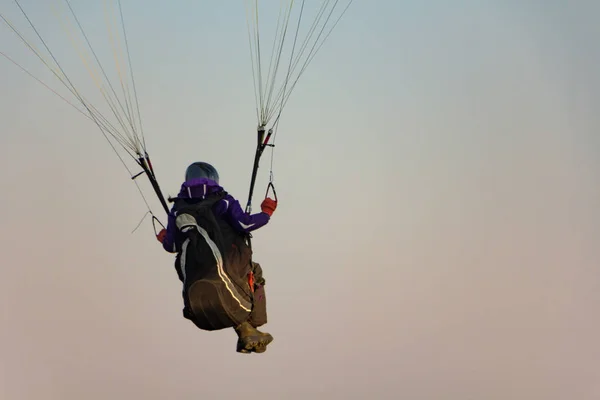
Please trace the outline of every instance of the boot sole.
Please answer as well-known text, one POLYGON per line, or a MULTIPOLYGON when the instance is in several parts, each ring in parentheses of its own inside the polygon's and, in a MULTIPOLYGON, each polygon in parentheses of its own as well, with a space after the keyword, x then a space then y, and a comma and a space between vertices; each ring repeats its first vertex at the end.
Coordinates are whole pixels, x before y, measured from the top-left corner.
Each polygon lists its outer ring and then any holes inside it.
POLYGON ((257 353, 262 353, 266 352, 267 348, 268 345, 273 341, 273 337, 269 334, 264 336, 263 336, 255 346, 254 345, 253 351, 257 353))
POLYGON ((251 353, 251 350, 247 349, 244 347, 242 342, 238 340, 237 346, 236 350, 238 353, 249 354, 251 353))

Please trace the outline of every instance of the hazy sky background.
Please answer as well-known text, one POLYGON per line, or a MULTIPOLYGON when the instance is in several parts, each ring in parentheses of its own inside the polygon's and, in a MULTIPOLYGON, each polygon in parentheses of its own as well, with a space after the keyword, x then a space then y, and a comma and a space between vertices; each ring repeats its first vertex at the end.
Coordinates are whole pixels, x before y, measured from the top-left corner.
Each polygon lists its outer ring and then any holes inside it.
MULTIPOLYGON (((375 1, 356 1, 300 81, 286 109, 276 141, 275 176, 280 205, 269 226, 255 233, 255 257, 265 268, 269 314, 266 330, 276 337, 265 355, 236 354, 234 330, 203 332, 181 316, 181 290, 170 255, 155 241, 149 219, 134 234, 130 234, 147 210, 129 176, 95 126, 5 59, 0 58, 0 218, 0 400, 188 399, 245 399, 591 400, 600 398, 600 271, 600 77, 600 4, 596 1, 375 1)), ((245 202, 254 152, 256 118, 243 2, 173 2, 132 0, 123 2, 147 143, 165 193, 176 194, 188 163, 202 159, 215 164, 228 191, 245 202)), ((21 1, 90 97, 98 93, 45 0, 21 1)), ((60 89, 6 26, 0 25, 0 49, 60 89)), ((90 37, 107 40, 100 2, 72 1, 83 21, 97 23, 90 37)), ((13 2, 5 0, 0 9, 21 29, 27 28, 13 2)), ((268 181, 268 151, 260 168, 256 208, 268 181)), ((141 181, 156 214, 164 221, 164 214, 145 182, 141 181)))

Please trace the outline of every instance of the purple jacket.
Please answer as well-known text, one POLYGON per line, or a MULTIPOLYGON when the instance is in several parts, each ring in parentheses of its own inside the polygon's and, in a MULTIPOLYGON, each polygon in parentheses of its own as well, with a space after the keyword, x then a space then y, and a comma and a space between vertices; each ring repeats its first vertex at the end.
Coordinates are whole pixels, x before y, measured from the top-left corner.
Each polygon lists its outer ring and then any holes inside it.
MULTIPOLYGON (((270 220, 270 216, 263 212, 250 215, 244 212, 238 201, 230 195, 228 193, 224 198, 213 205, 212 210, 214 214, 217 218, 222 218, 232 226, 237 231, 243 233, 247 233, 257 229, 267 224, 270 220)), ((203 199, 208 195, 224 190, 215 181, 204 178, 198 178, 189 180, 183 183, 177 198, 184 198, 203 199)), ((165 238, 163 242, 163 246, 166 251, 172 253, 176 253, 176 245, 175 240, 177 229, 175 221, 176 216, 173 209, 169 212, 165 238)))

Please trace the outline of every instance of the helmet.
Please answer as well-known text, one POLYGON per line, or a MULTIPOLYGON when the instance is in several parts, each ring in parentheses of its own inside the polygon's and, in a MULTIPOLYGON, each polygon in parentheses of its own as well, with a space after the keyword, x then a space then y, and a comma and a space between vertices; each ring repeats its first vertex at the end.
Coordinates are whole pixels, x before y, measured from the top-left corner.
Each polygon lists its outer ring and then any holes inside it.
POLYGON ((196 178, 207 178, 219 183, 219 175, 216 169, 211 165, 207 163, 203 162, 195 162, 189 166, 186 170, 185 179, 187 181, 196 178))

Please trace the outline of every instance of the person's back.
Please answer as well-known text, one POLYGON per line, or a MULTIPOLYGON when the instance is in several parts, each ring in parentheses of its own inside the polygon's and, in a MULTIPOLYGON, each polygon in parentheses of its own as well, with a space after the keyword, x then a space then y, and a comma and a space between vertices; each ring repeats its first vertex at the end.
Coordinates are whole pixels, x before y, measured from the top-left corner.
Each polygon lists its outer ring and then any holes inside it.
POLYGON ((204 163, 194 163, 187 168, 185 180, 177 197, 170 199, 174 204, 169 216, 167 228, 160 232, 158 237, 166 251, 177 254, 175 266, 179 277, 183 284, 184 316, 192 321, 202 330, 215 330, 233 327, 239 335, 238 351, 243 352, 255 351, 262 352, 273 337, 256 329, 266 322, 266 303, 261 266, 251 261, 251 250, 244 239, 248 233, 267 224, 276 206, 276 202, 268 198, 261 204, 262 212, 250 215, 243 211, 238 201, 220 186, 218 173, 211 165, 204 163))

